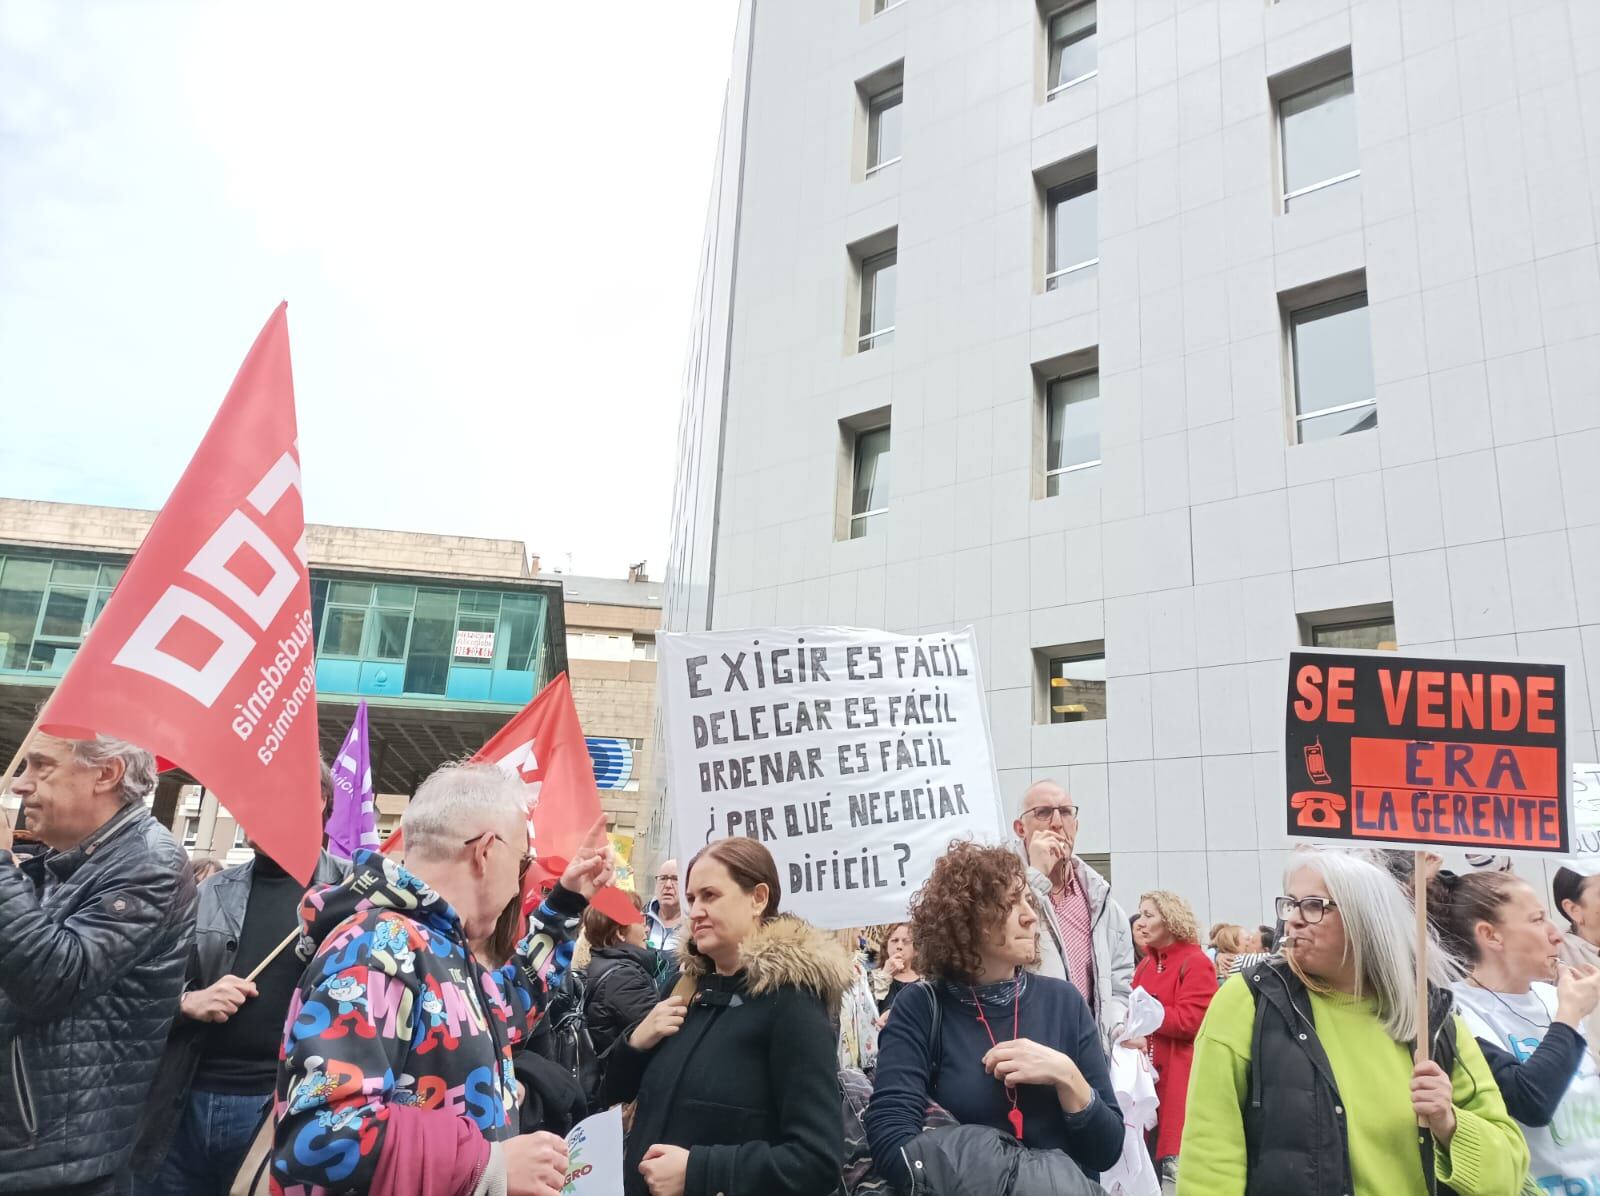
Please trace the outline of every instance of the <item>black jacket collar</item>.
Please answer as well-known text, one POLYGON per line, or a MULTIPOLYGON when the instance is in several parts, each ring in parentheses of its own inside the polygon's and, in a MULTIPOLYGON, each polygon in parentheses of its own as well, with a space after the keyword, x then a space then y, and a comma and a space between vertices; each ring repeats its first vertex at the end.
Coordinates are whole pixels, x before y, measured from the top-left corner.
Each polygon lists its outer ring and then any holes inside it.
POLYGON ((65 881, 130 825, 150 815, 142 801, 134 800, 126 805, 74 847, 62 852, 50 850, 34 858, 38 867, 47 868, 57 881, 65 881))

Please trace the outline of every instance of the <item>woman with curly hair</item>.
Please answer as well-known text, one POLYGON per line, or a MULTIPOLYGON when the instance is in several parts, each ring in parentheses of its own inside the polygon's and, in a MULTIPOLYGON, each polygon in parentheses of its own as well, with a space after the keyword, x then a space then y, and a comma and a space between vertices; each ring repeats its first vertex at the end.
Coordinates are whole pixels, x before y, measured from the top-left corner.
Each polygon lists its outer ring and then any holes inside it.
POLYGON ((1165 1187, 1176 1182, 1194 1040, 1217 989, 1216 967, 1198 944, 1196 919, 1190 905, 1174 892, 1159 890, 1142 894, 1133 933, 1147 953, 1132 977, 1134 988, 1143 988, 1161 1002, 1166 1014, 1161 1026, 1146 1040, 1132 1039, 1128 1045, 1147 1050, 1157 1073, 1158 1117, 1154 1155, 1165 1187))
POLYGON ((1020 1140, 1024 1147, 1064 1151, 1091 1180, 1119 1159, 1124 1130, 1094 1019, 1074 985, 1025 971, 1037 954, 1037 923, 1020 858, 1007 848, 958 841, 936 862, 931 877, 911 902, 911 927, 918 971, 930 981, 901 991, 880 1040, 878 1070, 865 1124, 877 1170, 899 1188, 909 1188, 917 1139, 930 1100, 947 1109, 962 1126, 987 1126, 1020 1140))

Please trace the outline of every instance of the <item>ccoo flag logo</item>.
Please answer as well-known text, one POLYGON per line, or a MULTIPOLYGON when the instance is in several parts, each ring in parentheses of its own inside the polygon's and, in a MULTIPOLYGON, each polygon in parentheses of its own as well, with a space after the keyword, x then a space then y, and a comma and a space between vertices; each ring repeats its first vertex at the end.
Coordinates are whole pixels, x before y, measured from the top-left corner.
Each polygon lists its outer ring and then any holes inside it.
POLYGON ((128 740, 172 761, 221 797, 255 843, 295 877, 309 883, 320 845, 320 766, 305 529, 285 304, 280 304, 255 341, 209 430, 43 714, 41 730, 70 739, 105 734, 128 740))

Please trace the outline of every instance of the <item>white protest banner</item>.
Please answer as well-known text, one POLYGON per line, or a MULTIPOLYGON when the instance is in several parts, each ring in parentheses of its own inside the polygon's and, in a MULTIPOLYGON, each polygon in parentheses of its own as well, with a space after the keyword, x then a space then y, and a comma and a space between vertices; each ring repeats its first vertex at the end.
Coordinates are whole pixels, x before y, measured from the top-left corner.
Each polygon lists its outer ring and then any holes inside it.
POLYGON ((1572 856, 1600 863, 1600 763, 1573 763, 1572 769, 1573 840, 1572 856))
POLYGON ((742 835, 764 842, 777 861, 783 886, 782 907, 828 929, 896 921, 952 839, 999 842, 1005 834, 972 629, 919 636, 846 628, 809 627, 661 635, 658 639, 660 691, 679 860, 683 868, 708 841, 742 835))
POLYGON ((616 1196, 623 1191, 624 1136, 620 1106, 615 1106, 579 1122, 567 1135, 568 1160, 566 1177, 561 1196, 616 1196))

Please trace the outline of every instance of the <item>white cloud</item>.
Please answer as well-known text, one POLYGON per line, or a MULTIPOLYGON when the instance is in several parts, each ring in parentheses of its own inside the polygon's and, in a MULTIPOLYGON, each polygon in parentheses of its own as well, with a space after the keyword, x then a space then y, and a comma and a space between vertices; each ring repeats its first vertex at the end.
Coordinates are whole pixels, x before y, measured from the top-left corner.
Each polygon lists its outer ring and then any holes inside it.
POLYGON ((7 182, 0 240, 0 410, 48 415, 0 444, 0 493, 156 506, 176 479, 256 331, 280 297, 289 299, 309 515, 318 521, 522 538, 547 561, 614 575, 641 557, 663 566, 679 383, 735 12, 734 0, 592 4, 48 4, 0 0, 0 174, 7 182))

